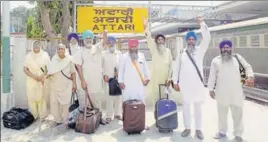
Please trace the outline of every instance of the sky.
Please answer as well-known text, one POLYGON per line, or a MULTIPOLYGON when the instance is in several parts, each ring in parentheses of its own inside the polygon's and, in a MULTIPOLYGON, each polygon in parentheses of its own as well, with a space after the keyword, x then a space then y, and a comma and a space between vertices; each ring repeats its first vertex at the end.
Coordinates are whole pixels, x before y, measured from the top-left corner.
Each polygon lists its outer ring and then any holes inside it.
MULTIPOLYGON (((168 4, 173 5, 171 4, 178 5, 191 5, 208 6, 212 6, 218 5, 229 1, 153 1, 150 3, 155 4, 168 4)), ((133 3, 142 4, 146 4, 149 2, 147 1, 96 1, 96 3, 101 4, 105 3, 106 4, 111 4, 109 3, 116 4, 120 4, 120 3, 124 4, 133 3)), ((31 4, 30 5, 28 1, 11 1, 10 3, 10 7, 11 9, 15 8, 19 6, 24 6, 28 8, 31 8, 35 6, 31 4)), ((1 14, 2 12, 2 0, 1 2, 1 14)))

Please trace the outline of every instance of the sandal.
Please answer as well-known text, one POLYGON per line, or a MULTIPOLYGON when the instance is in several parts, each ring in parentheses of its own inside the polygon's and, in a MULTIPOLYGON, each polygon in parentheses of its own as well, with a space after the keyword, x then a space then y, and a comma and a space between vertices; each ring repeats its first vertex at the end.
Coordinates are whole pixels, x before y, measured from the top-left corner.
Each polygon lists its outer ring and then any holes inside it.
POLYGON ((113 117, 118 120, 122 120, 122 118, 118 115, 113 117))
POLYGON ((100 124, 104 125, 108 124, 107 123, 105 120, 101 119, 100 124))
POLYGON ((110 118, 106 118, 106 122, 107 124, 111 122, 113 120, 110 118))

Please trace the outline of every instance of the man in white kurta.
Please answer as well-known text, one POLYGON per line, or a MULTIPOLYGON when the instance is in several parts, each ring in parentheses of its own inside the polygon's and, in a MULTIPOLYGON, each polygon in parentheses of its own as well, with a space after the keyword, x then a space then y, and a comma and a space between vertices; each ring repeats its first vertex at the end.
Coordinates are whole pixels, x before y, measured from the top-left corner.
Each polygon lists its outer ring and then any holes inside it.
MULTIPOLYGON (((102 106, 104 102, 105 104, 105 99, 103 89, 103 78, 102 59, 103 43, 105 43, 106 39, 106 32, 104 32, 103 36, 104 40, 100 42, 95 45, 91 44, 93 43, 94 34, 89 30, 82 32, 82 37, 84 41, 85 46, 83 49, 79 50, 76 56, 75 57, 75 64, 77 65, 78 71, 79 76, 81 81, 81 86, 83 90, 83 94, 79 95, 79 101, 80 109, 82 110, 85 106, 84 102, 86 98, 85 95, 87 95, 85 91, 88 91, 89 95, 94 107, 99 108, 101 112, 103 112, 103 108, 102 106)), ((103 119, 102 118, 101 124, 105 125, 107 122, 103 119)), ((91 106, 86 106, 89 107, 91 106)))
POLYGON ((208 48, 210 40, 210 33, 207 26, 200 16, 197 20, 201 27, 201 33, 203 38, 199 46, 195 45, 197 38, 196 34, 192 31, 187 33, 186 36, 187 46, 181 54, 177 56, 175 63, 174 62, 173 74, 172 78, 174 83, 174 89, 182 92, 183 96, 182 95, 183 103, 183 114, 185 130, 181 134, 182 138, 188 136, 191 132, 191 113, 190 108, 192 103, 194 107, 194 114, 196 134, 197 138, 202 139, 204 138, 202 131, 202 111, 201 107, 207 93, 206 89, 198 74, 196 69, 190 59, 187 55, 186 50, 187 49, 195 62, 201 74, 202 79, 203 77, 203 59, 206 52, 208 48))
POLYGON ((102 55, 103 61, 103 70, 104 86, 106 102, 106 121, 110 122, 113 118, 120 119, 121 119, 121 115, 122 111, 121 112, 122 106, 122 95, 118 95, 112 94, 112 97, 109 93, 109 79, 114 78, 117 72, 114 71, 119 69, 119 59, 121 55, 121 53, 118 49, 117 51, 115 44, 116 44, 116 38, 112 36, 108 36, 107 39, 108 44, 107 42, 108 49, 104 51, 103 51, 102 55))
POLYGON ((122 90, 123 96, 123 102, 129 100, 135 99, 140 100, 145 104, 145 86, 147 86, 149 82, 150 78, 148 67, 146 61, 144 54, 138 51, 138 40, 132 39, 131 38, 128 42, 129 51, 123 54, 119 62, 119 66, 118 81, 122 90))
POLYGON ((150 85, 151 83, 150 93, 149 99, 154 102, 152 102, 153 104, 160 99, 159 96, 159 84, 166 84, 167 88, 169 85, 171 80, 172 64, 173 58, 172 60, 172 55, 170 49, 167 48, 165 44, 165 36, 161 34, 156 35, 154 42, 151 36, 151 34, 148 28, 148 24, 147 20, 145 21, 144 22, 145 34, 147 42, 147 45, 150 50, 152 56, 151 67, 151 78, 150 85))
POLYGON ((220 139, 226 136, 228 123, 228 111, 230 107, 232 115, 233 121, 233 126, 234 130, 233 134, 237 141, 242 141, 242 134, 244 130, 243 121, 243 107, 245 96, 244 98, 243 90, 242 86, 238 60, 240 61, 245 70, 246 74, 248 78, 246 85, 252 86, 253 79, 254 75, 252 68, 242 56, 238 54, 234 54, 238 57, 236 58, 232 53, 232 42, 229 40, 225 40, 220 43, 219 48, 220 46, 221 55, 214 58, 211 63, 209 79, 208 83, 208 87, 210 91, 210 96, 217 101, 218 118, 218 122, 219 132, 215 135, 214 139, 220 139))
POLYGON ((50 78, 50 85, 51 90, 50 101, 51 112, 57 124, 58 125, 62 123, 64 123, 67 127, 69 111, 67 110, 69 109, 72 92, 76 90, 75 68, 74 65, 73 60, 71 56, 65 56, 65 52, 66 48, 65 45, 64 45, 60 43, 57 47, 57 51, 48 67, 48 78, 50 78))
POLYGON ((47 110, 46 99, 44 95, 44 82, 45 76, 47 73, 47 66, 49 63, 50 59, 47 53, 48 52, 43 51, 41 43, 38 41, 34 41, 33 43, 32 50, 26 57, 25 63, 24 66, 24 71, 27 76, 26 79, 26 83, 28 100, 28 104, 30 112, 32 113, 35 119, 38 118, 42 118, 42 119, 46 116, 47 110))
POLYGON ((67 47, 66 53, 67 53, 72 56, 73 56, 83 47, 79 46, 78 41, 79 43, 79 35, 76 33, 70 33, 67 37, 67 39, 69 43, 68 47, 67 45, 68 49, 67 47))
MULTIPOLYGON (((69 55, 73 57, 74 58, 78 52, 78 51, 83 47, 79 46, 78 41, 79 43, 79 35, 76 33, 70 33, 67 37, 67 39, 69 43, 70 44, 66 47, 68 47, 65 52, 66 52, 66 56, 70 56, 69 55)), ((78 73, 76 65, 75 68, 76 76, 77 88, 76 92, 78 96, 81 96, 81 92, 83 91, 81 87, 80 79, 78 73)), ((82 95, 84 95, 83 93, 82 95)))

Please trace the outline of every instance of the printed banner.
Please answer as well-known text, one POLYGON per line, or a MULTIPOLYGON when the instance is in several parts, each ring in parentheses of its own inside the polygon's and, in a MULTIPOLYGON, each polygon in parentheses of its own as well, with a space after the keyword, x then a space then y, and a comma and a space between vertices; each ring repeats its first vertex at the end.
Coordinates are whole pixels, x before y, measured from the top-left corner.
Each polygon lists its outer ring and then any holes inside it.
POLYGON ((95 33, 102 33, 105 28, 109 33, 142 33, 144 32, 143 25, 143 17, 148 18, 148 12, 147 8, 142 8, 120 7, 98 7, 82 6, 78 6, 77 9, 77 24, 76 28, 78 33, 81 33, 86 30, 91 30, 95 33))

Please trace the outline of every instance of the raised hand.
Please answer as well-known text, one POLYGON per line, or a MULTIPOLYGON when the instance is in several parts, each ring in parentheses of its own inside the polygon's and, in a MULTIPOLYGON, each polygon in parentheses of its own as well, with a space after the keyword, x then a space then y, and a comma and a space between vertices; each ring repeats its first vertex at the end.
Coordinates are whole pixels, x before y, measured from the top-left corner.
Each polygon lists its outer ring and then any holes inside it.
POLYGON ((210 97, 213 99, 215 99, 215 95, 216 96, 214 91, 210 91, 209 94, 210 92, 210 97))
POLYGON ((202 16, 197 16, 197 21, 199 24, 203 22, 204 20, 202 16))
POLYGON ((148 26, 148 18, 147 20, 144 16, 143 19, 143 25, 145 30, 148 26))
POLYGON ((180 91, 180 88, 178 84, 174 84, 174 90, 176 91, 180 91))

